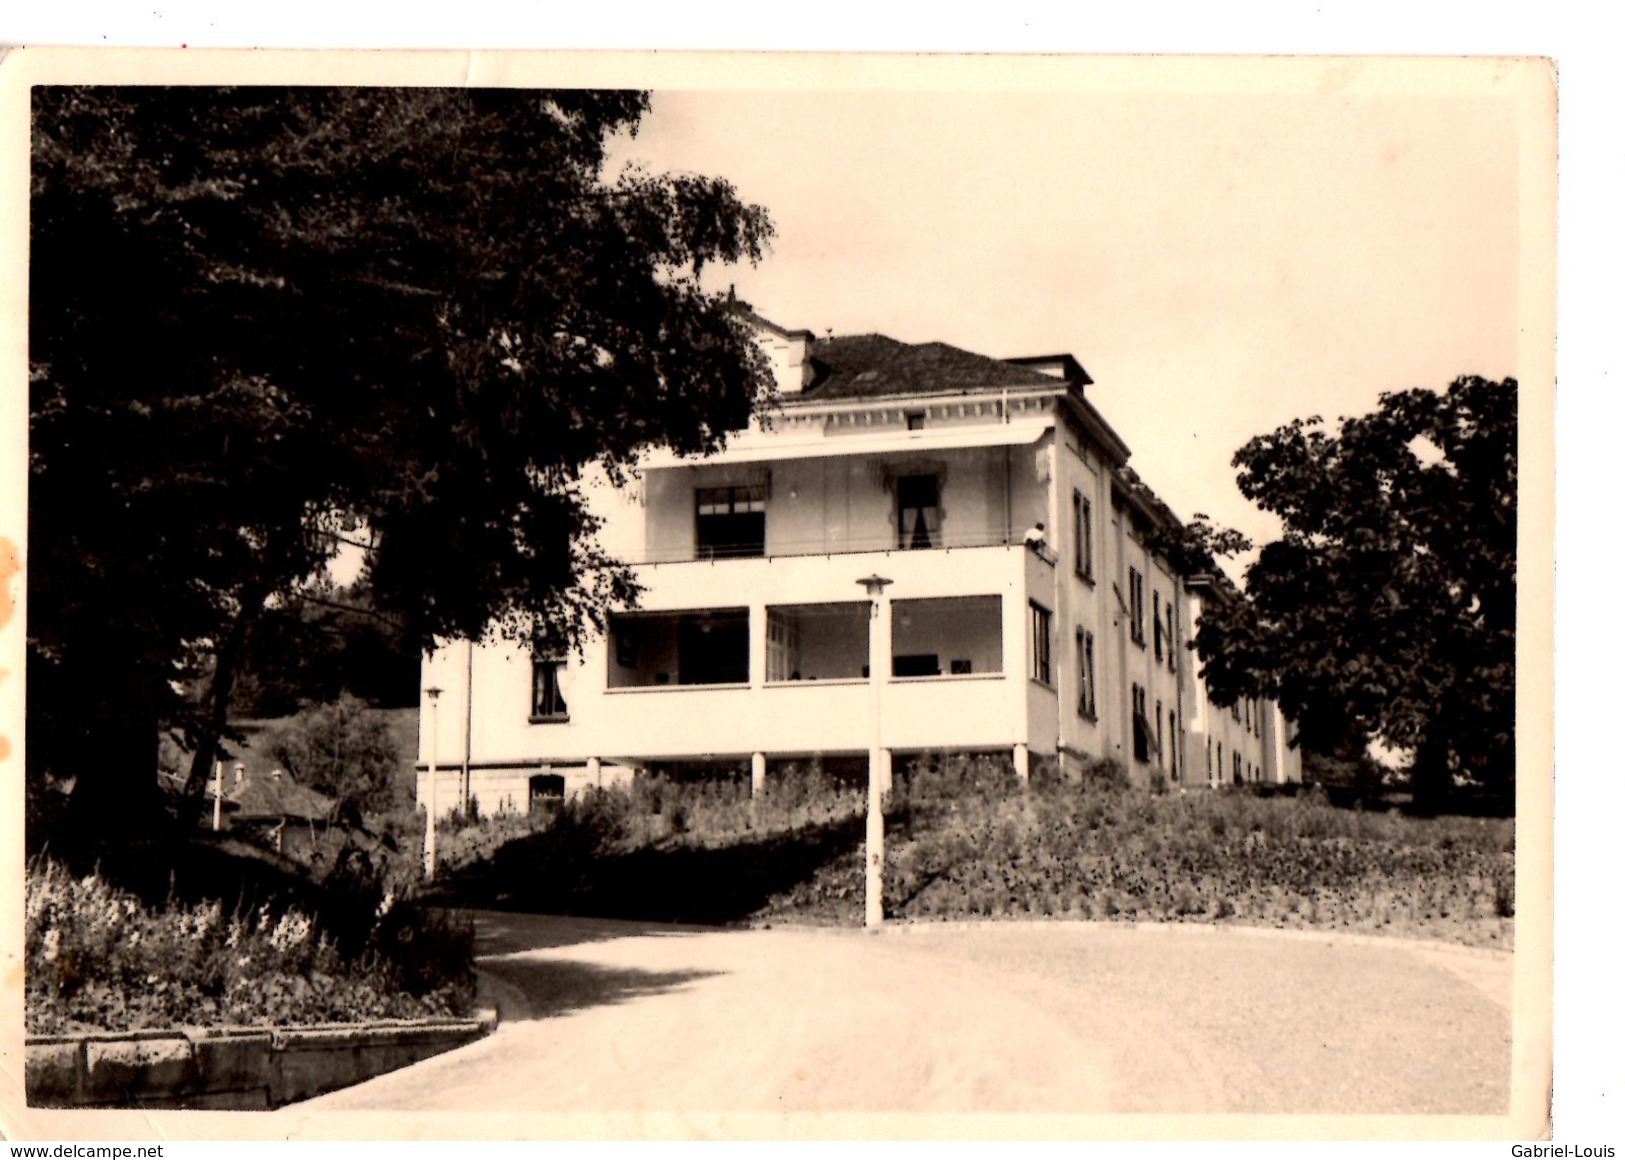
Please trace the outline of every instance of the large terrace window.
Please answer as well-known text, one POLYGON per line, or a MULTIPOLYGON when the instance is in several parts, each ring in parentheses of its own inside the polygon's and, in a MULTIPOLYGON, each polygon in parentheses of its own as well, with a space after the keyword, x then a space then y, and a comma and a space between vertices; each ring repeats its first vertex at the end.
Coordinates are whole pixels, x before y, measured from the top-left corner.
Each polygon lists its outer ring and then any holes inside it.
POLYGON ((760 484, 701 488, 696 489, 696 552, 699 559, 763 556, 765 551, 765 519, 766 487, 760 484))
POLYGON ((868 602, 840 602, 767 608, 767 682, 855 679, 865 676, 868 662, 870 609, 868 602))
POLYGON ((666 613, 636 613, 611 616, 609 628, 610 647, 608 687, 612 688, 676 685, 745 684, 749 679, 749 646, 748 611, 744 608, 723 608, 666 613))
POLYGON ((968 675, 1002 672, 1003 655, 1001 597, 994 595, 983 596, 900 600, 892 601, 892 676, 899 677, 968 675))

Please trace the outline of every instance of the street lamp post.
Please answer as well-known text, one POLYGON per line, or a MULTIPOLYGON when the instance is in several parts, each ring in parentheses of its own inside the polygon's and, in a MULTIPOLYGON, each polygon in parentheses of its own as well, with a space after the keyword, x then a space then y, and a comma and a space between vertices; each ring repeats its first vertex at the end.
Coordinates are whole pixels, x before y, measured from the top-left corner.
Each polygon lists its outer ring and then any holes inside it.
POLYGON ((870 599, 869 675, 872 694, 872 735, 869 759, 866 822, 865 883, 865 926, 877 930, 884 922, 883 891, 884 837, 882 765, 883 757, 882 730, 882 676, 891 643, 883 638, 882 598, 885 588, 893 582, 876 574, 859 579, 870 599))
POLYGON ((431 716, 428 767, 427 815, 424 854, 425 877, 430 879, 434 877, 436 869, 437 762, 438 754, 438 699, 442 691, 439 687, 428 687, 425 692, 429 699, 431 716))

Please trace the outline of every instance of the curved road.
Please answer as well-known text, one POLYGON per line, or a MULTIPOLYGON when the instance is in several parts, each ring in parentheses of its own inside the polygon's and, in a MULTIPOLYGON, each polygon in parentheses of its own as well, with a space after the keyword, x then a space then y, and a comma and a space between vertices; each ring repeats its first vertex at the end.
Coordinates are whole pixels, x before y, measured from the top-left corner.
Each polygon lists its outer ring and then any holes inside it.
POLYGON ((1020 923, 899 927, 882 933, 796 928, 729 931, 482 912, 477 918, 484 987, 503 1017, 495 1034, 475 1044, 286 1111, 337 1110, 622 1114, 932 1112, 1505 1114, 1509 1099, 1512 955, 1418 943, 1226 928, 1020 923))

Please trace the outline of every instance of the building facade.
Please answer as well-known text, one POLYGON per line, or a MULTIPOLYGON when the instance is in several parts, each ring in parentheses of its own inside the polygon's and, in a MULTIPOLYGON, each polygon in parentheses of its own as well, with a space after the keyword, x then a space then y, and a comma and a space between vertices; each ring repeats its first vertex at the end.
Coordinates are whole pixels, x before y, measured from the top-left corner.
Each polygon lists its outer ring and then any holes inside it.
POLYGON ((537 655, 515 644, 453 642, 425 658, 422 685, 440 692, 420 717, 419 799, 427 800, 432 763, 437 810, 457 807, 472 793, 483 809, 526 808, 533 799, 627 778, 639 769, 697 763, 748 768, 757 788, 779 761, 878 757, 884 779, 892 761, 927 751, 1006 751, 1022 775, 1044 759, 1073 774, 1094 758, 1115 758, 1136 782, 1189 787, 1301 778, 1286 722, 1268 701, 1220 708, 1207 699, 1189 643, 1205 602, 1229 597, 1214 577, 1181 576, 1153 547, 1173 516, 1128 469, 1129 450, 1087 399, 1088 373, 1069 355, 998 361, 938 343, 907 344, 879 335, 819 338, 751 316, 778 383, 779 411, 703 460, 652 454, 630 486, 593 489, 605 549, 634 566, 645 593, 636 609, 617 613, 581 656, 537 655))

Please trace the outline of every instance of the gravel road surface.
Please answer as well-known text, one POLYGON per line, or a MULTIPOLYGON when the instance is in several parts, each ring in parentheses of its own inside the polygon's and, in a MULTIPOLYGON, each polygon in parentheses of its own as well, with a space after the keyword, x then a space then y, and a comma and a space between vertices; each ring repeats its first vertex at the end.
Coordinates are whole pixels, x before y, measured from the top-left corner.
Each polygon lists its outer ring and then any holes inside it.
POLYGON ((796 928, 726 931, 594 920, 483 913, 477 919, 484 986, 502 1014, 500 1029, 477 1044, 298 1106, 303 1111, 340 1110, 622 1114, 923 1112, 1504 1114, 1509 1108, 1512 955, 1391 940, 1192 926, 1168 928, 1081 923, 1005 923, 899 927, 882 933, 796 928))

